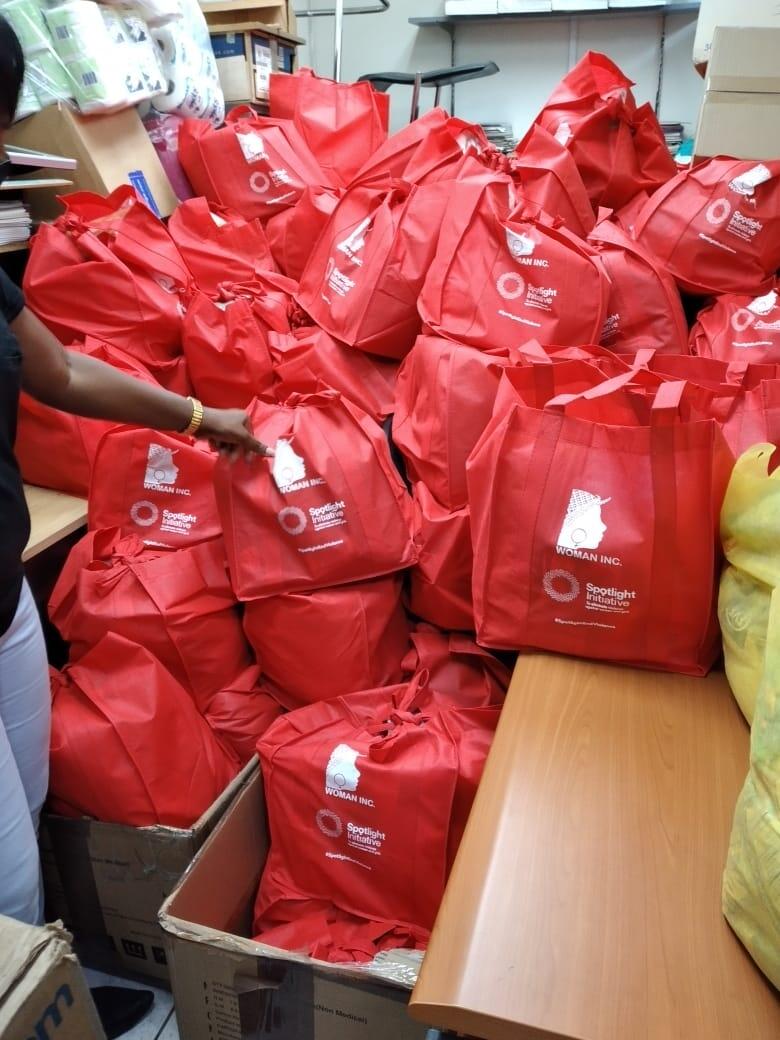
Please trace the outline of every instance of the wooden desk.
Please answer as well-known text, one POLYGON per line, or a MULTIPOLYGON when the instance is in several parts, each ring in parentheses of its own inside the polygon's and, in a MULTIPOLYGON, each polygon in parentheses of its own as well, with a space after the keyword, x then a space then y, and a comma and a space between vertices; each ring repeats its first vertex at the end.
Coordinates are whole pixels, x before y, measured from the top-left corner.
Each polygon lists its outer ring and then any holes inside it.
POLYGON ((780 1002, 720 915, 720 890, 734 806, 747 772, 749 734, 722 674, 696 680, 542 655, 527 655, 518 663, 483 779, 410 1008, 413 1016, 435 1026, 494 1040, 779 1040, 780 1002))
POLYGON ((87 518, 87 500, 58 492, 27 485, 25 485, 25 494, 31 518, 31 535, 22 558, 26 562, 85 525, 87 518))

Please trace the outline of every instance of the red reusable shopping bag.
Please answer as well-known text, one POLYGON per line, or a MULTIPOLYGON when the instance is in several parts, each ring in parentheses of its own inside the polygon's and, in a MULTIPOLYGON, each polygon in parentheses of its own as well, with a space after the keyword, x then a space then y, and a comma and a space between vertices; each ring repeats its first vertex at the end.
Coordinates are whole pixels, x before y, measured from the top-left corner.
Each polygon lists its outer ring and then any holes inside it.
POLYGON ((271 117, 292 120, 322 167, 336 183, 347 186, 362 166, 387 139, 390 97, 376 91, 369 82, 341 83, 316 76, 311 69, 302 69, 297 74, 272 73, 270 79, 269 104, 271 117))
POLYGON ((204 198, 194 198, 180 204, 171 216, 168 225, 169 233, 191 271, 198 289, 212 297, 218 296, 221 284, 251 282, 257 270, 274 271, 276 267, 266 235, 259 220, 246 220, 236 212, 211 204, 204 198))
POLYGON ((275 449, 275 459, 255 459, 252 463, 220 461, 215 475, 234 590, 242 600, 327 588, 377 577, 408 567, 418 559, 414 541, 412 502, 390 458, 388 445, 382 430, 364 413, 332 390, 310 395, 292 395, 285 404, 256 401, 249 411, 256 437, 275 449))
POLYGON ((480 349, 517 347, 530 339, 563 345, 597 342, 606 316, 609 283, 594 249, 565 230, 517 214, 509 217, 505 179, 491 173, 449 184, 450 200, 442 227, 436 256, 430 268, 418 304, 422 319, 434 332, 480 349))
POLYGON ((191 275, 163 223, 140 201, 131 186, 121 186, 106 198, 83 191, 63 198, 66 212, 51 225, 42 223, 33 240, 24 279, 25 299, 32 310, 64 342, 91 336, 108 341, 142 361, 152 370, 181 354, 181 321, 192 283, 191 275))
POLYGON ((454 510, 464 507, 468 499, 465 470, 466 461, 491 417, 495 397, 503 369, 517 360, 512 351, 481 351, 450 340, 432 336, 420 336, 400 367, 396 387, 393 427, 393 441, 405 458, 408 473, 412 480, 424 482, 440 504, 454 510))
POLYGON ((295 593, 247 602, 244 623, 246 634, 262 665, 264 677, 273 685, 275 696, 288 709, 358 691, 386 686, 401 681, 401 662, 409 648, 409 626, 402 607, 400 576, 392 576, 313 592, 295 593))
POLYGON ((136 535, 124 535, 117 528, 90 532, 72 548, 49 601, 49 617, 71 647, 71 662, 82 658, 107 630, 140 644, 150 651, 194 697, 200 709, 223 684, 250 663, 251 658, 227 572, 222 539, 200 543, 172 552, 164 550, 150 551, 136 535))
POLYGON ((677 175, 647 202, 636 221, 634 237, 664 264, 683 290, 699 294, 735 293, 756 296, 771 290, 780 261, 780 160, 759 163, 726 158, 715 158, 677 175))
POLYGON ((342 342, 376 355, 399 359, 409 351, 421 327, 416 301, 436 250, 438 231, 450 195, 447 183, 415 188, 405 183, 381 179, 354 184, 342 198, 316 244, 301 280, 297 301, 317 325, 342 342))
POLYGON ((188 828, 207 810, 238 772, 237 760, 220 746, 184 689, 146 649, 113 633, 105 635, 88 654, 61 674, 54 672, 49 790, 52 811, 69 816, 91 816, 101 821, 139 827, 160 825, 188 828))
POLYGON ((335 390, 380 423, 393 412, 395 388, 399 365, 392 360, 375 357, 342 345, 321 329, 308 327, 298 329, 290 335, 269 334, 269 343, 277 385, 276 395, 282 399, 293 392, 315 392, 323 387, 335 390))
POLYGON ((94 463, 89 495, 89 528, 94 530, 119 526, 125 534, 136 534, 146 545, 177 548, 216 537, 222 532, 214 494, 213 479, 216 458, 207 445, 189 438, 124 427, 108 432, 99 444, 94 463))
POLYGON ((657 260, 609 219, 602 219, 589 237, 590 244, 598 251, 610 281, 608 312, 601 339, 602 344, 618 354, 633 354, 646 346, 663 353, 682 354, 688 352, 688 329, 680 295, 674 280, 657 260))
MULTIPOLYGON (((48 407, 26 394, 20 396, 15 452, 24 480, 30 484, 84 497, 88 492, 95 454, 99 443, 104 434, 117 425, 112 422, 79 417, 48 407)), ((142 363, 117 348, 98 340, 87 338, 84 344, 76 343, 66 349, 101 360, 122 371, 146 382, 155 383, 154 379, 142 363)))
POLYGON ((240 296, 229 302, 216 302, 203 293, 197 293, 185 316, 183 328, 183 348, 195 393, 204 405, 219 408, 245 408, 255 397, 269 393, 274 383, 273 366, 268 346, 267 329, 259 320, 251 301, 240 296))
POLYGON ((537 205, 553 218, 560 218, 567 230, 579 237, 585 239, 595 226, 595 215, 583 181, 573 157, 566 147, 557 140, 541 126, 534 124, 511 158, 510 169, 519 194, 525 199, 537 205))
POLYGON ((266 224, 266 233, 273 257, 280 270, 287 276, 299 282, 316 243, 338 203, 340 194, 334 190, 317 186, 306 187, 297 203, 274 216, 266 224))
POLYGON ((229 113, 224 127, 215 130, 208 120, 184 120, 179 133, 179 152, 181 163, 198 194, 207 198, 210 203, 231 208, 248 220, 255 218, 264 220, 296 204, 307 186, 334 186, 313 155, 295 126, 288 120, 269 120, 257 115, 245 105, 229 113))
POLYGON ((663 133, 649 103, 638 108, 631 90, 633 84, 609 58, 596 52, 588 52, 557 86, 536 121, 570 151, 577 165, 595 210, 601 205, 618 210, 642 190, 651 193, 675 175, 676 167, 666 145, 663 133))
POLYGON ((780 363, 780 304, 776 287, 758 298, 744 295, 722 295, 701 311, 690 335, 690 349, 696 355, 742 366, 754 363, 780 363))
POLYGON ((303 708, 277 720, 258 745, 264 779, 271 846, 256 903, 256 923, 283 891, 293 898, 329 899, 342 910, 374 920, 391 921, 431 929, 443 894, 448 864, 449 825, 458 777, 458 749, 440 714, 425 708, 421 677, 408 686, 356 694, 303 708))
POLYGON ((254 756, 257 743, 269 727, 283 712, 282 707, 271 694, 261 680, 260 667, 251 664, 209 699, 203 711, 204 718, 219 741, 237 758, 242 767, 254 756))
POLYGON ((496 415, 469 459, 468 476, 475 561, 473 586, 478 638, 482 645, 507 648, 530 647, 688 674, 704 674, 713 664, 720 644, 714 607, 719 569, 718 515, 734 460, 715 421, 703 417, 690 404, 696 389, 681 381, 639 386, 641 372, 631 371, 579 395, 561 395, 541 407, 527 404, 521 392, 509 407, 502 391, 511 384, 506 375, 497 400, 496 415))
POLYGON ((478 708, 502 705, 511 677, 511 671, 495 656, 464 635, 439 631, 430 625, 420 624, 411 635, 412 648, 402 662, 402 670, 410 678, 418 672, 425 670, 429 673, 428 692, 441 707, 478 708))
POLYGON ((420 546, 418 563, 410 570, 409 609, 417 617, 446 629, 461 631, 473 631, 475 627, 472 593, 473 552, 471 543, 469 510, 467 506, 453 511, 439 504, 424 483, 414 485, 413 494, 420 546))

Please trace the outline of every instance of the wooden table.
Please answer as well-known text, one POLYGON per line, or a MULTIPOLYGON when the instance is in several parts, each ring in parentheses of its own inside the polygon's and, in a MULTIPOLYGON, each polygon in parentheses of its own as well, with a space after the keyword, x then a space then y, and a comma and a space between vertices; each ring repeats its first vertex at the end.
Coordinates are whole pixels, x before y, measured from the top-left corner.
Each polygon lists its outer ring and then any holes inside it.
POLYGON ((23 561, 26 562, 85 525, 87 518, 87 503, 85 499, 25 484, 25 494, 31 518, 31 535, 23 555, 23 561))
POLYGON ((410 1008, 413 1016, 433 1025, 492 1040, 774 1040, 780 1039, 780 1001, 727 925, 720 912, 720 889, 734 807, 747 771, 749 733, 722 674, 696 680, 543 655, 527 655, 519 660, 482 782, 410 1008))

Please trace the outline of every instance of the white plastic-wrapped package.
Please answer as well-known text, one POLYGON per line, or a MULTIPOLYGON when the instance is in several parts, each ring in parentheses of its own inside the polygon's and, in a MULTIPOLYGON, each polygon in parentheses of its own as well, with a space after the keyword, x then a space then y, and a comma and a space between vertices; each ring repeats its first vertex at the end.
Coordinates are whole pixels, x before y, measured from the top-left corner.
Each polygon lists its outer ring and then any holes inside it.
POLYGON ((158 112, 207 119, 217 126, 224 122, 224 98, 219 81, 217 68, 205 19, 196 0, 177 0, 180 17, 152 30, 167 83, 166 93, 154 99, 153 106, 158 112))

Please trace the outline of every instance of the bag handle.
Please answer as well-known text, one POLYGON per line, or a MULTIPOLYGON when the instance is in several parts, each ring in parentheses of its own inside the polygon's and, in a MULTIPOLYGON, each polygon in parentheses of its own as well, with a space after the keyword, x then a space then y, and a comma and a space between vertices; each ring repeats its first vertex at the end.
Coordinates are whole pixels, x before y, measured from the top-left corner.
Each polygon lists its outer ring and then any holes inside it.
POLYGON ((562 394, 552 399, 545 405, 545 409, 556 412, 564 412, 568 405, 578 400, 594 400, 609 396, 624 388, 635 380, 636 369, 632 368, 628 371, 605 381, 579 394, 562 394))
POLYGON ((651 424, 655 426, 662 425, 671 425, 678 416, 681 403, 688 384, 682 380, 662 382, 658 388, 651 405, 651 424))
POLYGON ((233 109, 225 116, 225 123, 229 125, 233 125, 241 121, 251 119, 257 119, 258 114, 249 104, 244 104, 233 109))

